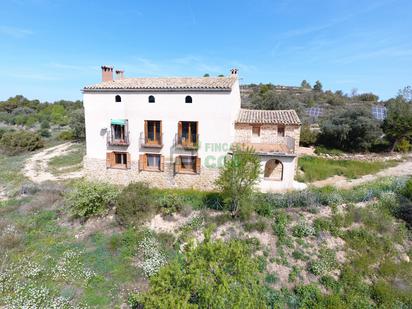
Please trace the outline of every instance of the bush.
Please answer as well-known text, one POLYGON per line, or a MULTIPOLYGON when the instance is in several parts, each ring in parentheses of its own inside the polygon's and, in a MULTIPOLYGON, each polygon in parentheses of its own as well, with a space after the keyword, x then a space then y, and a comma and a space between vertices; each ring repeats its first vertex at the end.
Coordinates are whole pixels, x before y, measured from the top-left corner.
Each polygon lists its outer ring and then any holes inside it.
POLYGON ((40 136, 36 133, 31 132, 23 130, 17 131, 10 131, 3 134, 0 140, 0 149, 7 154, 11 155, 15 155, 27 151, 33 151, 37 149, 42 148, 44 145, 43 141, 40 136))
POLYGON ((58 135, 58 139, 64 141, 73 140, 74 138, 73 132, 70 130, 65 130, 67 131, 63 131, 58 135))
POLYGON ((66 195, 66 202, 70 209, 71 214, 75 217, 87 219, 92 216, 107 214, 110 208, 114 203, 118 194, 118 189, 112 185, 104 183, 81 181, 74 183, 73 189, 66 195))
POLYGON ((314 131, 311 131, 309 126, 308 125, 304 125, 303 127, 302 125, 300 136, 300 144, 303 146, 311 146, 315 144, 317 140, 318 133, 314 131))
POLYGON ((292 232, 293 236, 300 238, 314 235, 315 233, 315 229, 311 226, 305 222, 300 222, 300 223, 294 226, 292 232))
POLYGON ((46 129, 42 129, 44 128, 41 129, 38 131, 41 136, 47 138, 51 136, 51 134, 50 130, 46 129))
POLYGON ((188 246, 183 254, 175 259, 165 266, 156 274, 150 278, 150 288, 140 298, 136 303, 140 303, 145 308, 265 308, 263 290, 260 283, 257 261, 251 255, 250 249, 244 242, 237 240, 231 240, 225 243, 221 240, 211 241, 210 236, 212 231, 206 231, 204 242, 194 246, 188 246))
POLYGON ((159 197, 157 203, 163 215, 172 215, 172 214, 180 211, 183 209, 184 203, 182 196, 180 194, 179 196, 177 192, 167 192, 159 197))
POLYGON ((123 189, 117 200, 117 204, 116 213, 118 222, 122 225, 138 227, 139 226, 150 218, 155 214, 157 209, 155 200, 152 192, 147 184, 140 182, 135 182, 137 183, 132 183, 123 189))
POLYGON ((410 178, 405 184, 404 188, 401 189, 401 192, 404 196, 412 201, 412 178, 410 178))
POLYGON ((410 151, 412 148, 412 146, 408 139, 407 139, 403 138, 405 139, 401 139, 399 143, 396 144, 395 149, 398 152, 406 153, 410 151))
POLYGON ((372 116, 368 109, 351 109, 343 112, 332 117, 321 123, 321 132, 319 135, 319 143, 327 147, 336 148, 352 152, 355 151, 364 151, 369 150, 378 138, 383 134, 378 122, 372 118, 372 116))

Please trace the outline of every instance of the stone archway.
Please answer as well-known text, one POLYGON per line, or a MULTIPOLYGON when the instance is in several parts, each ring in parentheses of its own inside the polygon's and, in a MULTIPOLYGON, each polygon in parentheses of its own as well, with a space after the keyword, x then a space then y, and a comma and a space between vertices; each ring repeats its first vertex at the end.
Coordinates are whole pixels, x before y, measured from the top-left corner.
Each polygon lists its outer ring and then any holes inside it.
POLYGON ((264 172, 264 177, 272 180, 276 180, 280 181, 283 180, 283 166, 282 162, 276 159, 271 159, 266 162, 264 172))

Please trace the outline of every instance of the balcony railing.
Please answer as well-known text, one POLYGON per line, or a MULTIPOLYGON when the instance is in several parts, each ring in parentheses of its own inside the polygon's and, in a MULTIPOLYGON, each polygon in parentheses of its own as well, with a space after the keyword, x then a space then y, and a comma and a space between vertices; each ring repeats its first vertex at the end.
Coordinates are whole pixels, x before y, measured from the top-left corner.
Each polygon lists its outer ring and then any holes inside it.
POLYGON ((199 134, 182 135, 178 135, 177 133, 175 140, 175 144, 177 148, 190 149, 198 149, 199 145, 199 134))
POLYGON ((123 138, 117 138, 114 136, 114 132, 112 130, 108 130, 107 135, 107 144, 110 146, 128 146, 129 144, 129 131, 125 132, 125 134, 123 138))
POLYGON ((155 138, 150 138, 147 136, 142 132, 140 135, 140 143, 142 147, 149 148, 159 148, 163 147, 163 132, 162 134, 158 134, 155 138))
POLYGON ((260 142, 255 140, 245 139, 237 139, 233 146, 240 145, 238 146, 250 147, 254 148, 257 153, 276 153, 295 154, 295 139, 286 135, 285 137, 278 137, 274 140, 270 141, 266 141, 262 140, 260 142))

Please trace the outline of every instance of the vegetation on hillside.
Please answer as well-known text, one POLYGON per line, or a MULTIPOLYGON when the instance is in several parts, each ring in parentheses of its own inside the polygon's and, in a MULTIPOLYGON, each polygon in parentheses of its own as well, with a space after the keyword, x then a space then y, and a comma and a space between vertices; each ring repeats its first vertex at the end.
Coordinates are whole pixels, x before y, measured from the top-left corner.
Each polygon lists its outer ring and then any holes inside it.
POLYGON ((43 102, 36 100, 29 100, 22 96, 18 95, 0 103, 0 151, 7 154, 12 155, 24 152, 35 150, 42 147, 46 143, 52 143, 56 140, 84 140, 85 137, 84 114, 81 101, 57 101, 53 103, 43 102))
POLYGON ((270 84, 250 85, 245 85, 242 103, 244 107, 256 109, 295 109, 303 123, 302 132, 302 145, 321 145, 332 148, 336 148, 346 151, 388 151, 392 150, 403 151, 410 151, 412 142, 412 104, 410 87, 403 88, 396 97, 385 101, 379 101, 379 97, 372 93, 364 93, 358 94, 355 90, 351 95, 345 94, 341 91, 335 91, 323 90, 322 84, 318 81, 312 88, 307 81, 303 81, 301 87, 281 87, 270 84), (374 119, 371 112, 371 105, 386 106, 388 117, 384 122, 374 119), (306 109, 313 106, 321 107, 323 111, 322 115, 317 118, 311 117, 306 113, 306 109), (320 127, 320 132, 311 130, 310 125, 316 122, 320 127))

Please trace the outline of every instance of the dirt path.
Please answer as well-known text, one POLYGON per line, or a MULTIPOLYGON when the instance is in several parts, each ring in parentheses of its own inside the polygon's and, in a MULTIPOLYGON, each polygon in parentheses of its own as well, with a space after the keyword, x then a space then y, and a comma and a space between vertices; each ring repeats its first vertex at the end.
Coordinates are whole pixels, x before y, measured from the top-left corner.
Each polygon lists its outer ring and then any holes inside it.
POLYGON ((335 186, 336 188, 347 189, 375 180, 382 177, 395 176, 412 176, 412 154, 409 154, 406 160, 396 166, 384 169, 377 173, 373 174, 365 175, 359 178, 355 179, 348 179, 343 176, 334 176, 323 180, 317 181, 309 184, 316 187, 321 187, 329 185, 335 186))
POLYGON ((59 156, 65 155, 71 151, 69 148, 73 146, 73 143, 69 142, 70 143, 66 143, 46 149, 33 155, 33 156, 26 160, 25 165, 23 171, 24 175, 32 181, 36 183, 40 183, 44 181, 56 181, 83 177, 83 170, 64 174, 58 176, 54 175, 48 171, 48 162, 53 158, 59 156))

